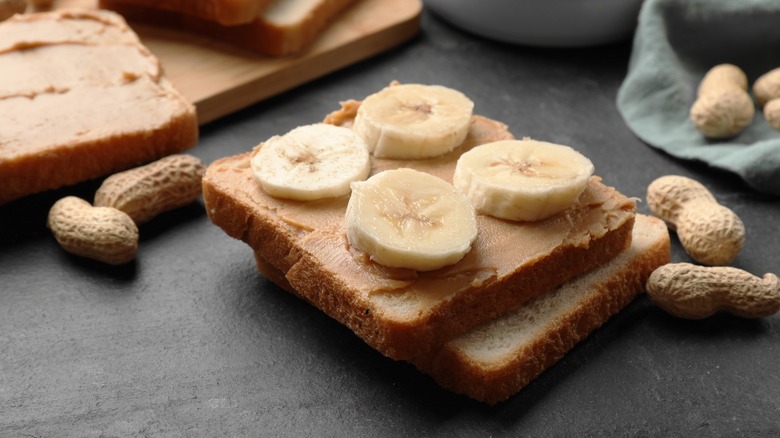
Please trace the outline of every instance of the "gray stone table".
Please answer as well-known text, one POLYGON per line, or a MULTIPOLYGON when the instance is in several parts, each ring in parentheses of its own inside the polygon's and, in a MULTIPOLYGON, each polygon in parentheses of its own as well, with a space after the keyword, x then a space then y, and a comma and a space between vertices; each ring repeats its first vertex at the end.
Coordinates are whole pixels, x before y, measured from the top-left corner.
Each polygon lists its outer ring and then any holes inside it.
MULTIPOLYGON (((50 204, 67 194, 91 198, 100 180, 70 188, 34 196, 0 207, 0 436, 548 436, 778 436, 780 432, 780 315, 752 321, 724 315, 697 322, 673 319, 642 296, 513 398, 492 408, 448 392, 409 365, 384 358, 343 327, 304 302, 284 292, 257 273, 250 249, 210 223, 200 202, 166 214, 141 227, 140 255, 134 264, 112 268, 63 253, 44 224, 50 204)), ((630 196, 643 198, 647 184, 660 175, 675 173, 693 177, 708 185, 719 199, 743 217, 749 238, 734 265, 757 274, 780 271, 779 200, 755 193, 733 176, 666 156, 642 143, 627 129, 616 109, 615 96, 626 71, 631 42, 584 49, 542 49, 498 44, 459 31, 425 11, 420 34, 404 45, 202 127, 200 142, 191 152, 207 162, 246 151, 265 138, 320 119, 345 99, 362 97, 393 81, 447 84, 464 92, 476 102, 476 112, 506 122, 515 134, 574 146, 590 157, 605 181, 630 196)), ((689 260, 672 234, 674 261, 689 260)), ((647 214, 647 205, 640 202, 639 211, 647 214)))

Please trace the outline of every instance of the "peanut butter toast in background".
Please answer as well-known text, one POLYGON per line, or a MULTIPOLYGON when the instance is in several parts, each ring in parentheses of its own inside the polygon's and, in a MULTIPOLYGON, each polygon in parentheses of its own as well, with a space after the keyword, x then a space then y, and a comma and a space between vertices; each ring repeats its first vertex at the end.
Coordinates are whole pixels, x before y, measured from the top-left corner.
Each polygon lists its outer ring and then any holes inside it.
POLYGON ((243 24, 233 25, 224 25, 215 21, 186 14, 176 13, 158 6, 132 0, 99 0, 100 7, 116 11, 130 20, 202 34, 244 48, 272 56, 279 56, 293 55, 301 52, 311 45, 333 20, 347 7, 358 0, 274 0, 264 8, 254 20, 243 24))
MULTIPOLYGON (((644 286, 652 271, 670 261, 670 240, 665 224, 657 218, 638 214, 633 228, 631 246, 613 259, 553 290, 530 300, 514 311, 476 327, 436 348, 431 354, 413 359, 412 363, 446 389, 489 404, 501 402, 515 394, 556 363, 576 345, 620 311, 637 296, 644 292, 644 286)), ((284 274, 256 253, 256 266, 261 274, 289 292, 300 295, 290 284, 284 274)))
POLYGON ((157 58, 146 49, 121 17, 113 12, 68 9, 51 12, 18 15, 0 25, 0 118, 0 204, 31 194, 70 185, 123 170, 194 146, 198 139, 198 127, 195 107, 175 89, 166 78, 157 58))
MULTIPOLYGON (((391 358, 408 360, 428 354, 437 346, 477 325, 517 308, 524 302, 606 262, 629 246, 635 214, 635 202, 602 183, 599 177, 590 178, 573 204, 561 212, 539 221, 510 221, 483 214, 477 216, 478 232, 469 252, 458 263, 428 272, 383 266, 349 244, 344 227, 345 215, 350 195, 307 201, 295 201, 271 196, 260 187, 252 168, 252 160, 263 148, 263 143, 252 152, 218 160, 208 167, 203 183, 204 198, 209 218, 230 236, 244 241, 264 260, 283 273, 298 294, 351 329, 370 345, 391 358)), ((371 175, 394 169, 405 168, 427 173, 450 183, 458 160, 464 153, 483 144, 514 138, 503 123, 473 114, 466 122, 465 138, 447 152, 435 157, 420 159, 378 158, 375 153, 371 160, 371 175)), ((330 124, 346 127, 353 125, 362 102, 349 101, 324 119, 330 124)))

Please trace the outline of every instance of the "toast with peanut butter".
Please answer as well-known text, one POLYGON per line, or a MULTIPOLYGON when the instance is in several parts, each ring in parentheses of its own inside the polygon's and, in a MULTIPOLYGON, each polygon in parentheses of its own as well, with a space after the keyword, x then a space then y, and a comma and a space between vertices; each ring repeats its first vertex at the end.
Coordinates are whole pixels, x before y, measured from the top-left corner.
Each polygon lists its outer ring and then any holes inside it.
POLYGON ((120 15, 106 11, 60 10, 53 12, 18 15, 0 24, 0 164, 0 204, 31 194, 70 185, 116 172, 189 148, 197 142, 198 128, 195 108, 166 78, 157 58, 146 49, 120 15))
MULTIPOLYGON (((483 323, 521 307, 523 303, 613 259, 630 245, 636 203, 593 176, 583 180, 583 188, 564 209, 539 220, 509 220, 482 213, 475 213, 476 235, 459 260, 431 270, 377 263, 378 257, 351 242, 345 218, 355 193, 310 200, 293 200, 269 194, 256 173, 263 152, 280 141, 274 137, 260 144, 253 151, 215 161, 208 167, 203 182, 203 195, 210 220, 231 236, 247 243, 258 257, 282 273, 297 294, 351 329, 366 342, 388 357, 407 361, 430 356, 439 346, 483 323)), ((382 136, 382 143, 372 150, 367 182, 394 169, 425 174, 451 185, 460 157, 482 146, 515 139, 505 124, 476 114, 465 118, 463 136, 432 157, 411 157, 417 150, 404 151, 405 158, 392 157, 394 148, 390 132, 382 136)), ((325 118, 325 124, 355 132, 359 131, 361 107, 368 101, 348 101, 325 118)), ((424 104, 412 108, 427 117, 438 111, 424 104)), ((417 262, 419 254, 394 257, 399 261, 417 262)), ((451 143, 451 136, 443 134, 438 144, 451 143)), ((405 223, 417 218, 407 215, 400 220, 405 223)), ((428 134, 426 130, 414 130, 417 135, 428 134)), ((416 191, 425 191, 428 187, 419 186, 416 191)), ((451 240, 461 239, 459 232, 451 240)), ((460 111, 454 117, 462 119, 460 111)))
MULTIPOLYGON (((662 221, 654 217, 638 214, 633 228, 631 246, 613 259, 549 292, 528 301, 515 310, 472 329, 448 341, 428 355, 416 357, 412 363, 446 389, 489 404, 504 401, 519 391, 564 357, 571 349, 621 310, 643 291, 648 277, 658 267, 670 261, 670 242, 667 228, 662 221)), ((256 253, 256 266, 262 274, 287 291, 297 294, 283 273, 256 253)))

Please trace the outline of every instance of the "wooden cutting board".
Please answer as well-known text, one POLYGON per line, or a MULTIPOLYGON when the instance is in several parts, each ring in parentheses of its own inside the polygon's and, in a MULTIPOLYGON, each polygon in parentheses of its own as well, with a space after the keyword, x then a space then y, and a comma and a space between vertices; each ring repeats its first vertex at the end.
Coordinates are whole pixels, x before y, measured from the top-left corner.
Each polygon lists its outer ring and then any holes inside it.
MULTIPOLYGON (((419 19, 422 8, 421 0, 360 0, 343 13, 318 39, 306 53, 294 57, 272 58, 236 48, 204 36, 130 22, 145 45, 161 60, 167 75, 177 88, 196 105, 200 124, 204 124, 237 110, 374 55, 400 44, 415 35, 419 29, 419 19)), ((57 7, 97 7, 97 0, 62 0, 55 2, 57 7)))

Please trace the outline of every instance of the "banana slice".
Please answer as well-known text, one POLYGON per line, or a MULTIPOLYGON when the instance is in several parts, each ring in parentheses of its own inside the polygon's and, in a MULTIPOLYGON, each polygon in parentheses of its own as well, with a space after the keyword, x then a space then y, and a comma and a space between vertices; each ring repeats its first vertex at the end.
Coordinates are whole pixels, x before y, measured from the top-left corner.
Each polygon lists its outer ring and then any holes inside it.
POLYGON ((352 184, 352 193, 346 211, 345 226, 349 243, 354 247, 364 251, 376 262, 385 266, 429 271, 456 263, 469 251, 477 233, 476 213, 469 201, 449 183, 432 175, 411 169, 403 168, 378 173, 365 181, 352 184))
POLYGON ((257 180, 265 192, 272 196, 289 199, 307 201, 344 195, 350 193, 350 183, 366 179, 371 171, 370 155, 364 142, 349 129, 321 123, 297 127, 283 136, 274 136, 263 143, 251 159, 251 167, 257 180))
POLYGON ((500 218, 516 221, 532 221, 544 219, 566 209, 573 204, 585 188, 595 168, 589 159, 570 147, 528 139, 500 141, 481 145, 465 153, 459 158, 453 177, 453 185, 470 199, 477 211, 500 218))
POLYGON ((363 139, 375 157, 397 159, 418 159, 438 156, 449 152, 462 143, 467 136, 474 106, 473 102, 460 92, 443 86, 412 84, 402 84, 387 87, 380 91, 365 98, 358 109, 354 122, 353 129, 363 139))

